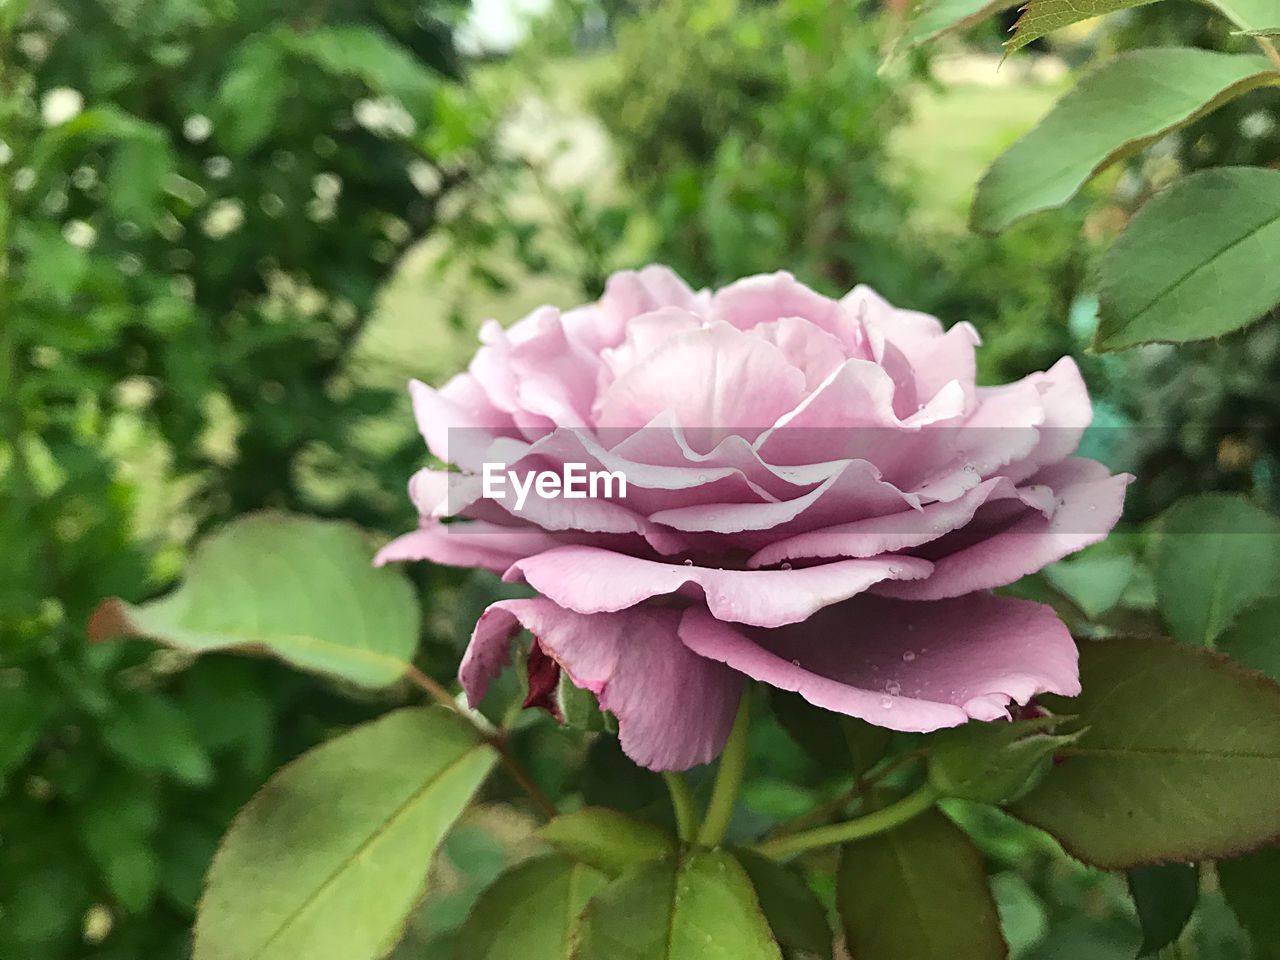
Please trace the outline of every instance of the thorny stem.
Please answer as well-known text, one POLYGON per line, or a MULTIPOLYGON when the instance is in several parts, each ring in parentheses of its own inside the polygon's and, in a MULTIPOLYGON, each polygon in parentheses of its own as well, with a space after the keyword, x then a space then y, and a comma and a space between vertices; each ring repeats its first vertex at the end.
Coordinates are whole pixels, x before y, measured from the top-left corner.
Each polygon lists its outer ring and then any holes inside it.
POLYGON ((756 852, 775 859, 784 860, 813 849, 841 844, 885 832, 908 821, 932 808, 941 796, 933 786, 927 783, 914 792, 887 807, 852 820, 762 842, 753 848, 756 852))
POLYGON ((662 776, 668 788, 675 817, 679 840, 687 842, 691 841, 697 828, 695 803, 687 783, 679 772, 663 772, 662 776))
POLYGON ((410 663, 405 672, 406 678, 430 696, 433 700, 464 718, 480 732, 497 753, 502 763, 512 778, 527 795, 534 806, 546 820, 554 819, 558 814, 556 807, 514 757, 510 753, 504 738, 482 728, 467 711, 463 709, 444 687, 410 663))
POLYGON ((744 688, 735 720, 719 762, 712 793, 704 820, 697 836, 697 843, 706 847, 716 847, 723 840, 737 800, 744 774, 746 758, 747 736, 749 728, 749 704, 750 686, 744 688))

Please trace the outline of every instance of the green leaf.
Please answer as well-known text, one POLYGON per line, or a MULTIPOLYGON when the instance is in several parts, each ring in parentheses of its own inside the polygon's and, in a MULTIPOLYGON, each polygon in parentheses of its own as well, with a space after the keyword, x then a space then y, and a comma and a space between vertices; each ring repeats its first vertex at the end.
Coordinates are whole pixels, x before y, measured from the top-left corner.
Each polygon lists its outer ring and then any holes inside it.
POLYGON ((1113 555, 1085 555, 1072 560, 1055 563, 1045 569, 1044 573, 1050 584, 1075 604, 1089 619, 1097 619, 1115 607, 1121 600, 1137 572, 1136 562, 1132 556, 1117 554, 1113 555))
POLYGON ((611 877, 615 877, 628 870, 653 860, 666 858, 676 852, 676 839, 662 828, 612 809, 601 807, 587 807, 558 817, 541 828, 537 834, 542 840, 570 858, 591 866, 611 877))
POLYGON ((577 960, 782 960, 779 948, 771 934, 746 872, 730 854, 721 850, 692 850, 680 857, 646 864, 627 872, 592 899, 582 914, 571 957, 577 960))
POLYGON ((328 674, 365 687, 382 687, 402 677, 417 644, 420 617, 411 587, 400 570, 372 568, 370 550, 359 530, 344 523, 266 513, 237 519, 201 544, 192 559, 184 583, 174 593, 138 607, 113 598, 100 606, 91 619, 89 633, 95 641, 117 636, 146 636, 193 653, 233 648, 268 653, 300 668, 328 674))
POLYGON ((108 201, 115 212, 123 218, 144 226, 151 223, 158 211, 158 201, 167 177, 177 169, 177 158, 166 137, 162 134, 131 138, 123 143, 116 151, 111 163, 106 185, 108 201))
POLYGON ((1245 609, 1218 638, 1216 645, 1218 649, 1229 656, 1237 663, 1249 668, 1261 671, 1273 680, 1280 682, 1280 597, 1269 597, 1245 609))
POLYGON ((1012 723, 970 723, 954 729, 940 731, 932 737, 928 757, 928 778, 943 796, 994 804, 1007 802, 1023 795, 1035 786, 1049 770, 1055 751, 1079 739, 1081 732, 1061 735, 1050 734, 1068 717, 1046 717, 1012 723))
POLYGON ((962 831, 935 809, 887 832, 848 845, 843 849, 837 882, 837 901, 851 956, 888 960, 999 960, 1007 956, 996 906, 988 886, 982 855, 962 831))
POLYGON ((1280 848, 1269 847, 1236 859, 1221 861, 1216 865, 1222 892, 1241 924, 1248 931, 1259 960, 1277 960, 1280 956, 1280 848))
POLYGON ((405 919, 419 899, 435 848, 493 767, 497 755, 465 720, 441 707, 399 710, 317 747, 277 773, 237 816, 214 859, 196 921, 194 960, 372 960, 385 954, 398 939, 405 919))
POLYGON ((1031 0, 1024 8, 1021 16, 1015 25, 1013 35, 1005 45, 1007 55, 1052 32, 1081 21, 1120 10, 1150 4, 1157 0, 1031 0))
POLYGON ((22 764, 35 746, 41 732, 45 718, 46 706, 36 694, 24 686, 6 687, 0 697, 0 786, 8 773, 22 764))
POLYGON ((1018 5, 1024 0, 925 0, 915 7, 894 47, 894 55, 908 51, 936 39, 944 34, 969 28, 995 13, 1018 5))
POLYGON ((1280 20, 1280 12, 1276 9, 1275 0, 1207 0, 1208 4, 1215 8, 1240 28, 1240 32, 1250 35, 1273 35, 1280 32, 1280 28, 1275 26, 1280 20))
POLYGON ((282 53, 271 35, 258 34, 251 37, 238 48, 232 59, 232 66, 223 79, 216 96, 212 114, 215 137, 226 152, 234 157, 248 155, 268 137, 278 120, 288 84, 287 72, 282 53))
POLYGON ((1178 939, 1194 911, 1199 899, 1200 868, 1197 864, 1172 863, 1163 865, 1140 867, 1130 870, 1127 876, 1128 885, 1139 918, 1143 939, 1138 951, 1138 957, 1150 956, 1178 939))
POLYGON ((1103 257, 1100 269, 1100 317, 1094 348, 1107 352, 1149 342, 1186 342, 1219 336, 1250 324, 1280 302, 1280 272, 1271 268, 1280 252, 1280 171, 1242 167, 1204 170, 1181 179, 1146 203, 1103 257))
POLYGON ((783 865, 750 850, 735 850, 734 855, 749 877, 765 916, 778 942, 785 948, 831 960, 834 939, 825 909, 798 869, 783 865))
POLYGON ((602 732, 610 728, 607 715, 600 711, 596 695, 573 684, 566 673, 561 672, 557 685, 555 697, 564 725, 574 729, 592 732, 602 732))
POLYGON ((1280 587, 1280 520, 1238 495, 1205 494, 1179 500, 1160 520, 1154 567, 1159 607, 1176 640, 1189 644, 1210 646, 1244 608, 1280 587))
POLYGON ((188 717, 168 700, 158 695, 133 697, 122 701, 119 712, 111 716, 103 726, 102 736, 109 749, 140 769, 166 773, 188 785, 201 786, 213 780, 214 770, 210 758, 195 736, 188 717))
POLYGON ((1261 85, 1280 82, 1280 74, 1264 56, 1233 55, 1194 49, 1167 48, 1125 52, 1091 69, 1070 92, 1064 95, 1038 124, 996 159, 978 185, 970 219, 975 230, 997 233, 1029 214, 1064 206, 1088 180, 1108 166, 1238 96, 1261 85))
POLYGON ((567 960, 577 918, 591 897, 605 885, 607 879, 596 870, 558 855, 549 855, 527 861, 506 872, 481 894, 457 937, 454 952, 455 960, 567 960))
POLYGON ((420 111, 429 105, 436 87, 434 75, 416 58, 389 36, 367 26, 346 25, 319 28, 303 33, 281 31, 279 35, 281 44, 294 54, 310 60, 331 74, 354 77, 360 80, 374 92, 395 95, 410 111, 420 111))
POLYGON ((126 911, 137 914, 149 906, 159 881, 159 865, 152 848, 152 836, 159 822, 160 812, 155 790, 142 779, 121 770, 97 776, 79 811, 81 837, 89 854, 99 869, 108 888, 126 911))
POLYGON ((1082 694, 1074 699, 1042 697, 1051 710, 1075 713, 1088 728, 1078 742, 1060 751, 1061 761, 1035 790, 1010 808, 1017 816, 1051 833, 1075 857, 1096 866, 1116 869, 1161 862, 1209 860, 1250 849, 1280 834, 1280 805, 1276 804, 1275 784, 1280 782, 1280 686, 1212 652, 1159 639, 1113 639, 1080 644, 1082 694))

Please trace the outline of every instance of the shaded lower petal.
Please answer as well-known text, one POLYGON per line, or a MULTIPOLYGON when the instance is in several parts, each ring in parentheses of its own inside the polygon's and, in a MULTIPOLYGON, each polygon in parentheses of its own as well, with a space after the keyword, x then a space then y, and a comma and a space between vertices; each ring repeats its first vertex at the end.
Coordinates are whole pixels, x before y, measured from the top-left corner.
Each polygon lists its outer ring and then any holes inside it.
POLYGON ((542 651, 553 659, 576 686, 597 693, 601 708, 617 716, 621 747, 636 763, 654 770, 679 770, 710 761, 721 751, 732 726, 741 691, 742 676, 718 662, 700 657, 679 641, 680 610, 669 608, 645 608, 616 613, 584 615, 560 608, 548 599, 498 601, 487 609, 477 624, 458 675, 472 705, 479 703, 489 683, 509 661, 509 641, 522 626, 531 632, 542 651))
POLYGON ((720 620, 772 628, 801 621, 821 609, 863 592, 884 580, 925 578, 933 567, 928 561, 907 557, 853 559, 793 570, 728 570, 652 561, 589 546, 564 546, 514 563, 503 579, 522 580, 561 606, 583 614, 626 610, 654 597, 675 594, 704 597, 709 611, 720 620))
POLYGON ((745 629, 721 622, 699 607, 686 611, 680 626, 680 637, 695 653, 721 662, 753 678, 785 690, 796 691, 812 704, 895 730, 925 732, 970 721, 1007 718, 1009 702, 1025 703, 1036 694, 1051 692, 1073 697, 1079 690, 1077 650, 1068 630, 1049 606, 983 593, 938 602, 907 602, 866 595, 826 609, 803 623, 775 630, 745 629))

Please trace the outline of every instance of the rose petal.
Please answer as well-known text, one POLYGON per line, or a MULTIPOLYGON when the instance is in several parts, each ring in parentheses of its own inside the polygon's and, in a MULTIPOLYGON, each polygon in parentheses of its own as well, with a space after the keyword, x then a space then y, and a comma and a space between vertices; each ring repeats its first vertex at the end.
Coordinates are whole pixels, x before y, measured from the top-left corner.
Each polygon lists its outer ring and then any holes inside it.
POLYGON ((717 437, 745 431, 759 431, 799 403, 804 394, 804 377, 775 346, 719 323, 674 336, 611 385, 597 400, 595 422, 599 428, 643 427, 661 412, 671 410, 682 426, 713 431, 717 437), (743 384, 753 384, 753 389, 743 390, 743 384))
POLYGON ((815 705, 896 730, 925 732, 975 719, 988 720, 1006 717, 1009 702, 1025 703, 1036 694, 1051 692, 1071 696, 1080 692, 1076 648, 1067 628, 1046 605, 981 593, 939 602, 901 602, 866 595, 826 609, 802 624, 777 630, 750 630, 723 623, 699 607, 686 611, 679 636, 692 650, 778 688, 797 692, 815 705))
POLYGON ((432 520, 423 520, 421 528, 401 536, 379 549, 374 561, 376 566, 397 562, 426 560, 443 565, 462 567, 479 567, 498 573, 504 572, 516 560, 560 546, 562 542, 537 529, 503 527, 481 521, 471 521, 446 525, 432 520))
POLYGON ((509 642, 520 627, 528 628, 543 651, 555 660, 576 686, 597 693, 601 708, 617 716, 621 749, 637 763, 654 770, 678 770, 708 762, 721 751, 733 723, 743 680, 740 674, 695 654, 677 638, 681 611, 668 608, 645 608, 616 613, 584 615, 565 610, 544 599, 498 601, 488 608, 478 622, 458 675, 473 707, 481 700, 489 683, 509 660, 509 642))
POLYGON ((704 596, 708 608, 718 619, 767 627, 799 622, 820 609, 863 592, 884 580, 926 578, 932 567, 928 561, 906 557, 854 559, 794 570, 727 570, 652 561, 589 546, 565 546, 515 562, 503 579, 524 581, 560 606, 581 613, 611 612, 631 608, 650 598, 674 594, 704 596))
POLYGON ((770 274, 758 275, 740 279, 717 291, 712 298, 711 314, 715 319, 724 321, 741 330, 748 330, 786 317, 798 317, 808 321, 833 336, 847 347, 857 346, 861 333, 845 314, 838 302, 815 292, 785 270, 770 274))
MULTIPOLYGON (((1058 498, 1058 506, 1049 517, 1036 510, 1024 511, 998 529, 982 530, 983 511, 979 511, 970 526, 957 532, 963 545, 949 553, 929 552, 937 566, 931 575, 917 584, 884 584, 875 589, 884 595, 917 600, 936 600, 1006 585, 1105 538, 1119 519, 1123 509, 1125 487, 1135 478, 1127 474, 1111 476, 1106 467, 1093 461, 1075 458, 1036 474, 1031 483, 1051 487, 1058 498)), ((939 550, 947 550, 947 538, 936 542, 939 550)))

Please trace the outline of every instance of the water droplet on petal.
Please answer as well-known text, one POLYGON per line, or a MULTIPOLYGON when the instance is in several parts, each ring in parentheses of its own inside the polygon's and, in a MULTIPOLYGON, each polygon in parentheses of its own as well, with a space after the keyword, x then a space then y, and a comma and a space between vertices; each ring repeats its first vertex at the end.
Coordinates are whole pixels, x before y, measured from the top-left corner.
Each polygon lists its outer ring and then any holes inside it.
POLYGON ((911 662, 916 659, 917 655, 914 651, 909 650, 902 653, 902 660, 905 662, 911 662))
POLYGON ((891 697, 886 696, 881 698, 880 702, 880 706, 885 709, 891 709, 893 705, 893 701, 891 697))
POLYGON ((692 566, 694 560, 687 558, 682 562, 686 566, 692 566))
POLYGON ((790 661, 793 666, 799 667, 801 662, 797 659, 793 659, 790 661))
POLYGON ((902 688, 901 684, 897 681, 891 680, 885 684, 885 692, 893 696, 897 696, 901 694, 902 688))
POLYGON ((791 562, 785 562, 781 564, 780 569, 786 571, 792 570, 793 568, 791 562))
POLYGON ((889 574, 895 576, 899 575, 901 572, 901 568, 897 566, 890 566, 888 569, 889 574))

